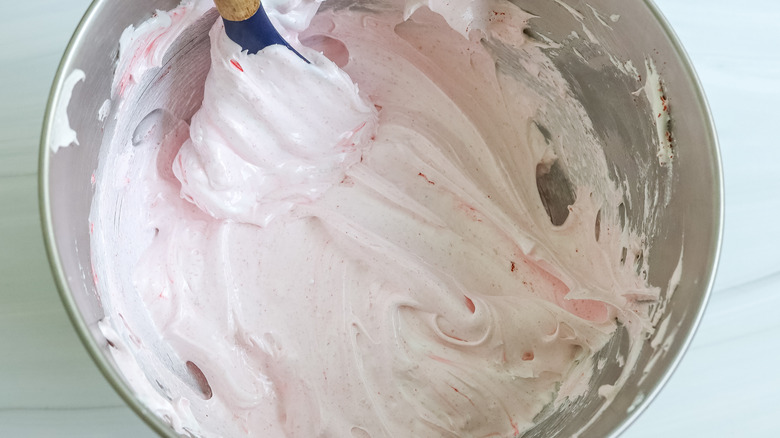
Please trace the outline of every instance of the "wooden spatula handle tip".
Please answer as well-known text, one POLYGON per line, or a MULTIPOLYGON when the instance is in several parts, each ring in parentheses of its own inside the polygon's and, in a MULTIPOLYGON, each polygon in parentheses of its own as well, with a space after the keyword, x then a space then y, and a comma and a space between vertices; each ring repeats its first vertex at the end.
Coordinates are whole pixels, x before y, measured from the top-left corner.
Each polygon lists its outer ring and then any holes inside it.
POLYGON ((214 0, 214 1, 221 16, 225 19, 232 21, 243 21, 252 17, 258 10, 260 6, 260 0, 214 0))

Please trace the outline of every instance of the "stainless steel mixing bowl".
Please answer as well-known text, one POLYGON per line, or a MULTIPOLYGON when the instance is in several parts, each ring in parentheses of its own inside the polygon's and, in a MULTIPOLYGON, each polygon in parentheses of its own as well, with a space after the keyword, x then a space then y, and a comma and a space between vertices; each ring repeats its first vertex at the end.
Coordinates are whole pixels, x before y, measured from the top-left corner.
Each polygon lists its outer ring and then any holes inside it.
MULTIPOLYGON (((671 202, 659 212, 659 228, 652 236, 649 279, 653 285, 666 286, 676 266, 684 242, 683 270, 679 285, 663 313, 675 335, 655 347, 648 340, 634 372, 614 400, 581 434, 585 437, 616 436, 625 429, 654 398, 681 359, 702 316, 713 281, 721 241, 723 208, 723 193, 720 160, 715 131, 702 90, 688 58, 663 17, 649 0, 592 0, 587 2, 563 0, 580 13, 580 17, 553 0, 514 0, 521 7, 539 17, 531 21, 527 36, 568 42, 550 54, 593 120, 594 128, 604 146, 616 180, 631 180, 630 192, 640 197, 648 188, 672 190, 671 202), (649 105, 637 104, 630 95, 642 85, 617 72, 609 54, 623 62, 630 61, 642 72, 646 57, 653 58, 664 81, 665 91, 672 106, 672 134, 675 140, 676 156, 672 175, 657 164, 649 105), (568 36, 583 29, 586 25, 610 52, 568 36), (648 166, 652 168, 648 177, 638 177, 648 166), (610 14, 597 17, 590 8, 610 14), (609 17, 620 15, 614 23, 609 17)), ((128 25, 137 25, 149 18, 156 9, 170 10, 179 0, 143 0, 125 1, 95 0, 87 12, 68 47, 54 81, 42 133, 40 156, 40 200, 44 234, 53 272, 65 306, 81 339, 103 373, 123 399, 161 436, 176 436, 172 429, 139 401, 117 368, 96 323, 105 315, 92 279, 88 219, 93 193, 91 177, 97 166, 104 131, 113 128, 96 117, 109 94, 120 34, 128 25), (68 73, 77 68, 86 71, 86 82, 76 88, 67 110, 71 125, 77 132, 81 144, 51 152, 54 112, 63 96, 63 85, 68 73)), ((604 402, 594 391, 578 403, 564 408, 539 424, 524 437, 566 437, 583 428, 604 402)), ((208 51, 207 32, 189 32, 189 50, 208 51)), ((597 384, 613 382, 619 370, 609 365, 598 376, 597 384)), ((626 211, 629 223, 637 224, 643 213, 641 205, 629 205, 626 211)), ((191 85, 203 80, 201 72, 178 78, 191 85)), ((185 119, 196 109, 192 104, 178 110, 185 119)), ((180 54, 168 54, 166 64, 175 65, 180 54)), ((617 341, 609 348, 621 348, 617 341)))

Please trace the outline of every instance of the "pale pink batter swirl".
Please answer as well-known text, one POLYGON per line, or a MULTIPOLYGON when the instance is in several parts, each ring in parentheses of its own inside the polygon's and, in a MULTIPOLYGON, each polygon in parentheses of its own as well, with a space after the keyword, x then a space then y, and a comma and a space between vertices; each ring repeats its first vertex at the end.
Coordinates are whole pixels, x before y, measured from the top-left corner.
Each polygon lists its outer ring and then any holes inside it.
MULTIPOLYGON (((627 328, 634 350, 649 330, 647 307, 658 296, 621 253, 643 249, 639 237, 618 226, 619 189, 608 178, 607 166, 584 110, 539 45, 521 33, 530 15, 505 1, 463 2, 462 15, 436 1, 397 8, 325 10, 312 19, 318 3, 306 0, 290 4, 264 2, 273 20, 290 24, 284 34, 313 64, 278 46, 250 56, 226 38, 219 19, 211 30, 211 65, 202 106, 189 125, 164 113, 147 132, 164 131, 154 143, 114 141, 101 163, 94 212, 93 257, 108 317, 101 327, 116 348, 116 357, 142 398, 179 430, 196 436, 321 437, 513 437, 530 428, 543 408, 586 393, 594 368, 593 356, 613 337, 618 322, 627 328), (577 194, 564 225, 552 225, 536 187, 537 164, 585 162, 570 175, 577 194), (577 156, 559 156, 554 141, 578 143, 577 156), (496 57, 500 50, 513 53, 513 70, 496 57), (558 136, 552 141, 538 127, 541 123, 558 136), (131 248, 118 254, 115 247, 129 239, 131 248), (340 61, 341 69, 318 50, 340 61)), ((186 3, 171 14, 183 19, 138 30, 133 40, 143 42, 143 32, 162 32, 170 41, 210 8, 206 0, 186 3)), ((115 88, 118 100, 138 86, 130 81, 115 88)), ((122 59, 130 59, 145 47, 123 48, 122 59)), ((133 112, 133 102, 125 100, 121 111, 133 112)))

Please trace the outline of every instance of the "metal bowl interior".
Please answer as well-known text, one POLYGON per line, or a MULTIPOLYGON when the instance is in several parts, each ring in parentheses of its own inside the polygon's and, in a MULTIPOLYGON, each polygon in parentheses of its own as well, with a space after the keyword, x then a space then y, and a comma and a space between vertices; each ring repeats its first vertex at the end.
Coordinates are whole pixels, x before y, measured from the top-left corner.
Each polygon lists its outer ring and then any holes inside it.
MULTIPOLYGON (((673 335, 662 342, 648 342, 631 377, 606 409, 601 411, 603 400, 596 394, 545 421, 527 433, 525 437, 571 436, 576 430, 589 437, 617 436, 644 410, 665 383, 681 359, 699 323, 712 286, 719 255, 723 217, 723 190, 721 165, 715 130, 700 84, 687 56, 665 20, 649 0, 594 0, 576 15, 559 3, 546 0, 514 0, 520 7, 539 17, 531 21, 527 34, 560 41, 587 25, 604 45, 600 50, 578 39, 549 54, 589 113, 618 181, 639 173, 639 168, 655 161, 656 150, 648 139, 655 135, 644 114, 631 99, 631 92, 642 86, 618 74, 608 54, 639 67, 651 56, 664 81, 665 92, 672 104, 673 133, 678 150, 673 175, 659 168, 648 179, 631 188, 639 194, 647 185, 668 186, 673 196, 661 213, 659 229, 653 236, 649 278, 652 285, 667 286, 682 254, 683 272, 676 290, 663 312, 673 335), (603 16, 621 16, 618 21, 603 23, 594 11, 610 11, 603 16), (586 425, 593 414, 600 411, 598 420, 586 425)), ((105 129, 112 129, 96 117, 104 101, 109 98, 120 34, 127 26, 142 23, 158 9, 172 9, 179 0, 138 0, 131 2, 94 1, 71 40, 54 81, 43 126, 40 154, 40 202, 44 236, 53 273, 65 306, 82 341, 105 377, 133 410, 161 436, 176 436, 175 432, 140 401, 120 373, 96 324, 105 316, 92 279, 88 220, 93 192, 91 177, 97 167, 105 129), (77 67, 86 73, 86 82, 75 89, 67 110, 71 125, 78 133, 80 145, 52 151, 52 125, 67 75, 77 67)), ((191 50, 208 50, 208 37, 205 33, 192 35, 191 50)), ((641 205, 627 205, 628 222, 638 222, 643 213, 641 205)), ((600 383, 612 382, 619 371, 607 368, 599 375, 600 383)), ((176 55, 170 55, 165 63, 177 63, 176 55)), ((573 10, 583 3, 570 1, 573 10)), ((612 348, 620 348, 619 339, 612 348)), ((194 106, 181 111, 195 111, 194 106)))

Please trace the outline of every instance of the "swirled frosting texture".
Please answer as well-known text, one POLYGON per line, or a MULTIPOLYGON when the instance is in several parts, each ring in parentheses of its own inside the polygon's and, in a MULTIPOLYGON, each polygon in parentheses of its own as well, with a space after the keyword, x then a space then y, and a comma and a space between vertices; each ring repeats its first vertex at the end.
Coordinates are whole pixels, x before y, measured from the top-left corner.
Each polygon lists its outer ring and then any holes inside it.
POLYGON ((346 170, 360 160, 363 147, 367 146, 376 128, 376 109, 359 96, 358 88, 342 70, 320 53, 307 51, 310 65, 284 46, 270 46, 259 56, 242 53, 237 45, 228 39, 221 25, 215 25, 211 33, 212 45, 211 70, 206 81, 203 105, 192 120, 189 139, 182 147, 173 165, 174 174, 182 184, 182 195, 216 218, 233 220, 265 226, 276 216, 285 214, 297 204, 313 201, 344 178, 346 170))
MULTIPOLYGON (((211 30, 211 61, 202 104, 189 123, 166 109, 151 111, 138 126, 146 104, 133 83, 121 84, 125 102, 115 116, 118 128, 103 159, 93 211, 93 260, 108 317, 103 328, 127 374, 156 376, 134 388, 181 431, 199 436, 330 437, 514 437, 532 426, 543 409, 588 392, 597 353, 623 326, 634 349, 650 329, 646 307, 659 295, 626 259, 643 248, 641 239, 619 224, 620 189, 608 178, 607 165, 586 114, 538 43, 521 34, 529 15, 506 1, 469 2, 468 14, 458 14, 438 1, 378 8, 329 8, 312 17, 317 3, 306 0, 292 4, 266 5, 277 24, 293 23, 285 34, 311 63, 278 46, 248 56, 224 36, 220 19, 211 30), (536 179, 569 169, 556 193, 570 200, 561 223, 553 224, 536 179)), ((207 12, 203 2, 185 3, 170 14, 197 15, 181 23, 191 23, 207 12)), ((174 24, 154 29, 172 40, 185 29, 174 24)), ((165 90, 175 102, 184 89, 165 90)))

